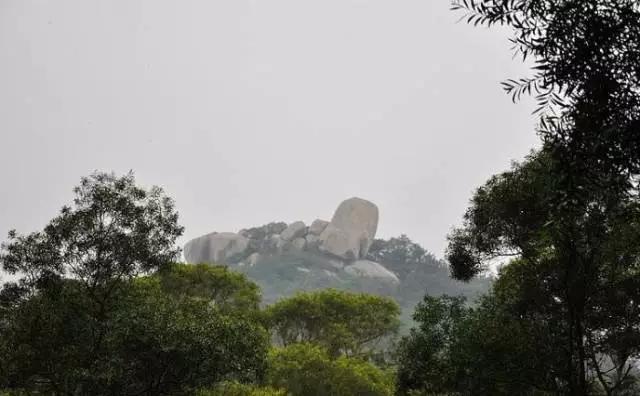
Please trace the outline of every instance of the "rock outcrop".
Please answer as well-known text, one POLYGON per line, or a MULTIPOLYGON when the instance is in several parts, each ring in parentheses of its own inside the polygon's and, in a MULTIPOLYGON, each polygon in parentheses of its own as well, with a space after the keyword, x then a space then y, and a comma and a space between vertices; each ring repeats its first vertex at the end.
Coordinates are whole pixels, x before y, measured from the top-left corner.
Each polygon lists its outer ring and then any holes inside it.
POLYGON ((307 232, 307 228, 304 222, 298 221, 289 225, 280 235, 280 239, 287 241, 292 241, 297 238, 300 238, 305 236, 307 232))
POLYGON ((375 204, 360 198, 351 198, 341 203, 336 210, 330 222, 316 218, 308 227, 302 220, 288 224, 276 222, 259 227, 244 229, 237 233, 212 233, 195 239, 187 243, 184 248, 184 255, 187 262, 192 263, 207 262, 245 268, 260 267, 263 261, 269 263, 304 262, 319 270, 312 272, 320 274, 324 271, 332 272, 335 279, 354 276, 376 281, 386 285, 394 285, 398 282, 394 274, 379 264, 364 260, 377 231, 378 217, 378 209, 375 204))
POLYGON ((303 221, 297 221, 288 225, 284 223, 270 223, 264 226, 240 230, 238 233, 212 233, 195 239, 185 244, 184 253, 186 261, 191 263, 206 262, 225 264, 248 264, 255 265, 259 262, 254 256, 251 260, 247 260, 252 253, 275 254, 290 251, 301 251, 318 252, 334 260, 341 260, 345 266, 353 261, 365 258, 377 231, 378 217, 378 207, 371 202, 360 198, 351 198, 342 202, 336 210, 330 222, 316 218, 308 228, 303 221))
POLYGON ((221 264, 235 255, 242 254, 247 248, 250 240, 240 234, 230 233, 217 233, 213 232, 190 241, 184 246, 184 256, 186 261, 190 263, 201 263, 203 262, 221 264))
POLYGON ((298 237, 291 242, 291 248, 297 251, 302 251, 305 249, 306 243, 306 239, 301 237, 298 237))
POLYGON ((337 257, 344 260, 354 260, 358 258, 359 248, 352 243, 349 235, 346 231, 336 227, 330 223, 319 237, 319 242, 318 249, 323 253, 337 257))
POLYGON ((389 284, 396 285, 400 283, 398 277, 393 273, 380 264, 369 260, 359 260, 344 268, 344 271, 352 275, 380 280, 389 284))
POLYGON ((317 236, 321 235, 321 233, 325 230, 329 223, 330 222, 323 220, 319 219, 315 219, 309 228, 309 234, 317 236))
POLYGON ((236 233, 211 233, 192 240, 184 246, 184 256, 188 263, 209 263, 229 266, 231 270, 241 272, 260 287, 263 304, 271 304, 298 292, 330 288, 367 293, 395 298, 404 310, 403 316, 408 318, 418 302, 422 300, 426 290, 431 295, 449 294, 454 295, 463 294, 471 299, 488 290, 491 281, 462 284, 451 280, 445 264, 404 236, 373 242, 377 232, 379 212, 375 204, 360 198, 350 198, 339 205, 330 221, 319 219, 307 223, 300 221, 286 223, 279 221, 241 230, 236 233), (413 253, 423 251, 418 257, 413 253))
POLYGON ((320 235, 320 242, 319 249, 323 252, 337 256, 347 260, 355 260, 366 257, 377 230, 378 220, 378 209, 376 205, 371 202, 358 198, 351 198, 341 203, 334 215, 330 223, 320 235))

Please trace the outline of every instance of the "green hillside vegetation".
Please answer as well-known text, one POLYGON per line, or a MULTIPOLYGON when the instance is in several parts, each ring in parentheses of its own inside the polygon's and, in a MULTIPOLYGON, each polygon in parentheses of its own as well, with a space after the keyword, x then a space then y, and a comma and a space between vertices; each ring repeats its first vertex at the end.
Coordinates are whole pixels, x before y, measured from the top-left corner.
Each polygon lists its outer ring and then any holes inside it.
POLYGON ((390 297, 401 306, 405 332, 412 325, 411 314, 424 295, 439 296, 444 294, 451 295, 462 295, 473 301, 488 290, 492 281, 490 277, 481 277, 468 282, 459 281, 451 278, 448 266, 425 249, 405 235, 387 240, 375 239, 369 251, 367 259, 380 263, 397 275, 400 281, 400 285, 389 285, 343 272, 337 273, 330 260, 326 256, 317 253, 296 251, 266 255, 261 242, 265 235, 287 226, 285 223, 271 223, 265 226, 249 229, 250 245, 254 247, 230 260, 230 268, 245 274, 261 287, 264 304, 272 304, 283 298, 292 296, 299 291, 310 291, 331 288, 339 290, 368 293, 390 297), (258 250, 264 254, 258 265, 252 266, 238 266, 234 263, 241 262, 258 250))

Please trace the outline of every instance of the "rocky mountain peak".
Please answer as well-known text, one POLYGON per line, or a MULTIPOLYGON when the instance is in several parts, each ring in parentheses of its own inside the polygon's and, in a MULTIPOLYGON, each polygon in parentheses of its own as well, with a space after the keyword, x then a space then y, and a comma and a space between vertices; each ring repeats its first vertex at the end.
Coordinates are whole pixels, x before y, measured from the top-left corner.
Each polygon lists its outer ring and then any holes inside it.
MULTIPOLYGON (((316 263, 326 272, 344 272, 353 276, 368 278, 393 285, 398 283, 398 277, 382 265, 365 259, 376 234, 380 212, 375 204, 365 199, 355 197, 343 201, 337 208, 329 222, 318 218, 308 226, 302 221, 297 221, 290 224, 280 223, 272 223, 259 227, 241 230, 237 233, 211 233, 191 240, 184 246, 184 255, 187 262, 192 263, 206 262, 241 267, 258 265, 266 259, 274 260, 280 256, 293 254, 313 256, 316 263)), ((334 273, 327 276, 339 275, 334 273)))

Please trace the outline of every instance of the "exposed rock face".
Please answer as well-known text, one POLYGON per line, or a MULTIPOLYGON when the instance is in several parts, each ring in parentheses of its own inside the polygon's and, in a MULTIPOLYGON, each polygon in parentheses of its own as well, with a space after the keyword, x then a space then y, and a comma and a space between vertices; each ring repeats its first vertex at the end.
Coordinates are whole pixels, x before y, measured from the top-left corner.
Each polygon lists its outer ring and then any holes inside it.
POLYGON ((358 258, 359 247, 354 244, 350 243, 350 238, 347 232, 331 224, 330 223, 319 237, 319 249, 321 252, 336 256, 342 259, 353 260, 358 258))
POLYGON ((320 235, 320 250, 347 260, 355 260, 366 256, 376 234, 379 214, 377 206, 371 202, 358 198, 351 198, 341 203, 335 213, 330 223, 320 235))
POLYGON ((289 225, 280 235, 281 239, 288 241, 292 241, 297 238, 304 237, 307 231, 307 228, 304 222, 298 221, 289 225))
POLYGON ((234 255, 242 253, 247 249, 249 241, 246 237, 235 233, 211 233, 192 240, 187 243, 184 248, 184 256, 187 262, 192 263, 199 263, 203 262, 214 263, 224 263, 226 259, 234 255))
POLYGON ((318 219, 316 219, 311 225, 309 228, 309 234, 317 236, 321 235, 321 233, 325 230, 329 223, 329 222, 324 220, 318 219))
POLYGON ((303 251, 305 247, 306 243, 306 242, 305 238, 300 237, 295 239, 291 242, 292 249, 293 249, 297 251, 303 251))
POLYGON ((279 234, 274 234, 269 237, 269 245, 274 247, 278 247, 281 241, 281 239, 279 234))
POLYGON ((275 240, 275 244, 276 250, 281 251, 285 248, 288 243, 289 242, 285 240, 278 236, 275 240))
POLYGON ((308 228, 301 220, 288 225, 281 222, 270 223, 263 226, 245 229, 237 233, 212 233, 190 241, 184 248, 185 259, 190 263, 207 262, 232 265, 241 263, 250 264, 255 261, 249 258, 250 254, 257 253, 264 257, 291 252, 306 252, 323 256, 325 260, 332 260, 341 263, 332 267, 340 269, 351 262, 365 257, 376 233, 378 220, 378 208, 371 202, 358 198, 351 198, 341 203, 335 212, 330 223, 317 218, 308 228))
POLYGON ((302 221, 290 223, 276 222, 242 230, 238 233, 213 233, 191 240, 184 248, 185 260, 190 263, 204 262, 227 265, 246 274, 256 280, 260 280, 260 286, 270 295, 280 295, 293 286, 303 290, 319 288, 347 286, 351 290, 391 296, 399 287, 400 282, 397 276, 381 264, 365 259, 376 233, 379 213, 375 204, 361 198, 352 198, 340 203, 330 222, 317 219, 308 226, 302 221))
POLYGON ((344 271, 352 275, 361 277, 370 278, 387 282, 390 284, 399 284, 400 282, 397 276, 392 272, 388 270, 382 265, 372 261, 366 260, 359 260, 350 265, 345 267, 344 271))

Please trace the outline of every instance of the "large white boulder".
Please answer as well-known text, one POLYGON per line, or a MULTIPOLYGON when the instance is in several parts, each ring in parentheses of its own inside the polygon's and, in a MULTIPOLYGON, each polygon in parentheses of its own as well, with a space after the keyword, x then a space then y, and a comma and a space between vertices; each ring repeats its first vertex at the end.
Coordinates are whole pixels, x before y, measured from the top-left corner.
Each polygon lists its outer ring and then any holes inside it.
POLYGON ((359 247, 357 244, 351 243, 349 234, 345 231, 330 224, 329 224, 320 236, 318 249, 322 252, 348 260, 353 260, 358 258, 359 247))
POLYGON ((343 268, 344 271, 354 276, 379 280, 391 284, 396 285, 400 283, 398 277, 393 273, 380 264, 369 260, 359 260, 343 268))
POLYGON ((329 223, 330 222, 323 220, 319 219, 315 219, 309 228, 309 234, 311 234, 317 236, 321 235, 321 233, 325 230, 329 223))
POLYGON ((319 249, 324 252, 349 260, 355 260, 366 256, 376 234, 379 214, 377 206, 371 202, 360 198, 351 198, 342 202, 337 209, 331 221, 320 235, 320 244, 319 249))
POLYGON ((288 241, 292 241, 297 238, 304 237, 307 231, 307 228, 304 222, 298 221, 289 225, 280 235, 281 239, 288 241))
POLYGON ((269 237, 269 241, 268 243, 269 247, 274 248, 279 248, 282 240, 281 239, 279 234, 274 234, 269 237))
POLYGON ((193 264, 206 262, 219 264, 223 263, 232 256, 243 252, 247 249, 249 241, 246 237, 235 233, 211 233, 192 240, 187 243, 184 248, 184 256, 186 261, 193 264))

